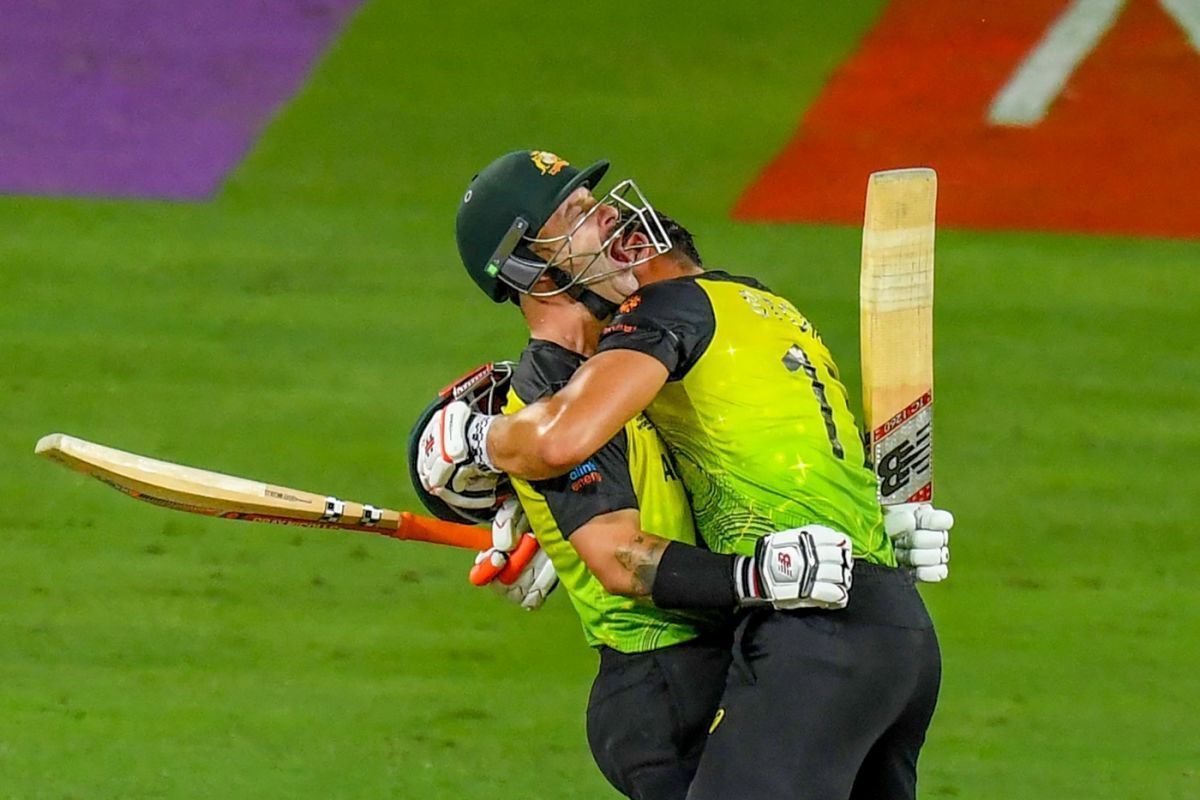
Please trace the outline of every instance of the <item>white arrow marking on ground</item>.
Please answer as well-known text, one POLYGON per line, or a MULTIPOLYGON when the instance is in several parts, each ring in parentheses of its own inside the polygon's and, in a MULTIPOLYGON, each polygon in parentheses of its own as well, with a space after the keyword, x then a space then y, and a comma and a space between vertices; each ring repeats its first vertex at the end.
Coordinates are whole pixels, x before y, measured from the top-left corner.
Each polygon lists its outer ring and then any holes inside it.
POLYGON ((1186 32, 1194 49, 1200 52, 1200 0, 1160 0, 1161 5, 1177 22, 1186 32))
MULTIPOLYGON (((1022 62, 1010 80, 995 97, 989 109, 988 120, 993 125, 1030 127, 1041 121, 1073 73, 1115 22, 1125 4, 1125 0, 1074 0, 1047 31, 1037 46, 1022 62)), ((1160 0, 1160 4, 1187 34, 1192 47, 1200 53, 1200 0, 1160 0)))
POLYGON ((989 110, 988 119, 992 125, 1033 126, 1044 118, 1050 105, 1059 94, 1072 74, 1112 25, 1124 5, 1124 0, 1075 0, 1051 26, 1033 51, 1025 58, 1009 81, 995 98, 989 110))

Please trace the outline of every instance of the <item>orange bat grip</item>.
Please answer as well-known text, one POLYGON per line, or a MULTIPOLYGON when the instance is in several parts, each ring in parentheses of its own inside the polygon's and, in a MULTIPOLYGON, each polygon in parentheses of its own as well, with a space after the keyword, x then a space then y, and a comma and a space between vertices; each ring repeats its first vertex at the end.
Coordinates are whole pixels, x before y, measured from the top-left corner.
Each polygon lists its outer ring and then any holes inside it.
POLYGON ((394 534, 395 538, 422 541, 480 551, 488 549, 492 544, 490 531, 477 527, 420 516, 407 512, 400 512, 399 526, 394 534))
POLYGON ((498 567, 494 565, 489 557, 475 564, 469 572, 469 580, 472 585, 477 586, 484 586, 492 582, 504 569, 508 562, 498 567))
POLYGON ((513 551, 509 553, 505 563, 498 567, 493 564, 490 558, 480 561, 473 566, 469 574, 469 581, 476 586, 484 586, 497 579, 505 586, 513 584, 537 552, 539 546, 535 537, 530 533, 526 533, 513 551))
POLYGON ((516 581, 520 574, 532 559, 538 549, 537 539, 530 533, 526 533, 522 537, 521 541, 510 555, 507 563, 500 572, 498 578, 503 585, 510 585, 516 581))

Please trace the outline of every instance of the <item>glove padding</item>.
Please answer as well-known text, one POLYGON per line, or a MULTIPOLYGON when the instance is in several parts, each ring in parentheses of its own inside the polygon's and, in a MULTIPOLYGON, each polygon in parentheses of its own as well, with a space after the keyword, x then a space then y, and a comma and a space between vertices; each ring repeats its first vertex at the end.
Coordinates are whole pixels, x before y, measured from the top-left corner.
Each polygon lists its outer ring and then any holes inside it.
POLYGON ((502 504, 492 522, 492 543, 494 548, 510 554, 517 546, 523 534, 530 532, 530 525, 521 505, 516 497, 509 497, 502 504))
POLYGON ((478 554, 471 572, 471 582, 476 585, 488 585, 504 597, 528 610, 537 610, 558 584, 558 577, 549 558, 528 530, 529 526, 525 514, 516 498, 510 497, 501 505, 492 523, 492 547, 478 554))
POLYGON ((948 511, 936 509, 930 504, 909 503, 884 507, 885 531, 891 539, 898 564, 909 571, 918 582, 939 582, 948 578, 949 546, 949 532, 954 523, 954 516, 948 511))
POLYGON ((742 606, 768 602, 778 610, 809 608, 841 609, 847 605, 853 570, 852 543, 847 535, 822 525, 809 525, 804 527, 775 532, 762 537, 757 541, 754 557, 739 557, 735 565, 735 588, 742 606))
POLYGON ((516 572, 523 568, 533 556, 533 550, 538 546, 535 538, 526 539, 525 535, 530 533, 530 527, 526 516, 517 498, 509 495, 496 510, 491 523, 492 547, 480 554, 489 556, 486 561, 477 557, 469 578, 474 585, 481 586, 489 583, 508 567, 508 575, 515 577, 516 572), (518 563, 513 563, 515 559, 520 559, 518 563))
POLYGON ((417 472, 422 485, 426 490, 449 505, 468 510, 488 509, 495 505, 501 474, 492 468, 486 454, 486 441, 487 431, 495 417, 473 412, 465 402, 455 401, 434 413, 421 434, 417 472))
MULTIPOLYGON (((545 551, 538 547, 533 550, 533 555, 510 582, 506 583, 503 577, 509 570, 503 570, 488 584, 494 591, 525 609, 531 611, 539 609, 549 595, 557 586, 559 581, 553 565, 545 551)), ((477 556, 478 562, 490 558, 493 551, 485 551, 477 556)), ((508 563, 510 567, 516 565, 516 561, 508 563)), ((524 534, 531 538, 533 534, 524 534)))

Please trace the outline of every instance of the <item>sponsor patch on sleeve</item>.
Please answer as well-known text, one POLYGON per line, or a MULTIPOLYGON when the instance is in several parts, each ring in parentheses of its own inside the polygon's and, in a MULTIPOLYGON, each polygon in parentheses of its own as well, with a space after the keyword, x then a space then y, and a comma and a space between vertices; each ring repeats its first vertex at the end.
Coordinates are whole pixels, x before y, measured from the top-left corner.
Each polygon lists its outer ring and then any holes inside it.
POLYGON ((601 483, 604 479, 593 460, 589 459, 576 467, 567 475, 570 482, 570 489, 575 492, 579 492, 587 487, 601 483))

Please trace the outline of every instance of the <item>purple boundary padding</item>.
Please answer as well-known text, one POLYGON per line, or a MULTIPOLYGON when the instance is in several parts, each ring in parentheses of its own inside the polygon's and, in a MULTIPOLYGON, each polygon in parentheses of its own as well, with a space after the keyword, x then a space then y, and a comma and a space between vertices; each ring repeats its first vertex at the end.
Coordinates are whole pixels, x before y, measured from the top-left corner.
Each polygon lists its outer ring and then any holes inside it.
POLYGON ((313 61, 359 4, 361 0, 0 0, 0 193, 198 200, 211 197, 274 113, 298 88, 313 61))

